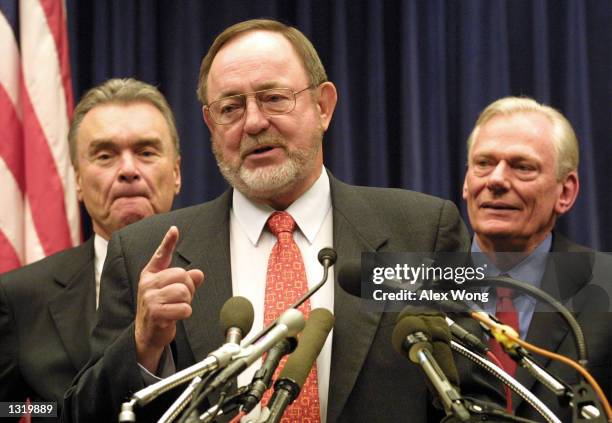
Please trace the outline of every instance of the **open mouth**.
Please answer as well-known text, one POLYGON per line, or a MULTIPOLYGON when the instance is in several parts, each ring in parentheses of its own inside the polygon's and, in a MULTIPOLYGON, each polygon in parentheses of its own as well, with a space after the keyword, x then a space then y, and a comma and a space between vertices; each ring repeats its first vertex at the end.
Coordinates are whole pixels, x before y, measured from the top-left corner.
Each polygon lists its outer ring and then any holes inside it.
POLYGON ((262 154, 267 152, 270 151, 276 147, 269 146, 265 146, 256 149, 251 152, 250 154, 262 154))

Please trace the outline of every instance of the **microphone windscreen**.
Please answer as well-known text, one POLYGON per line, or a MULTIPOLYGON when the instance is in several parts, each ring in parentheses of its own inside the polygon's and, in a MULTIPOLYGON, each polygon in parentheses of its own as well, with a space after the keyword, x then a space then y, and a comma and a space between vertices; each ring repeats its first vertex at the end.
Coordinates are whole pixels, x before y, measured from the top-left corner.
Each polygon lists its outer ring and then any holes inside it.
MULTIPOLYGON (((409 351, 404 343, 408 336, 417 332, 421 332, 426 335, 430 342, 428 346, 441 369, 451 383, 457 387, 459 384, 459 377, 450 346, 451 332, 443 314, 430 310, 414 308, 407 308, 400 313, 399 320, 394 329, 392 336, 392 343, 395 350, 401 354, 409 357, 414 363, 418 362, 415 354, 416 350, 409 351), (414 314, 415 309, 420 314, 414 314)), ((421 347, 427 347, 426 343, 422 343, 421 347)))
POLYGON ((305 380, 321 350, 334 323, 334 315, 328 310, 321 307, 311 311, 305 327, 299 339, 297 348, 289 357, 278 379, 289 379, 293 381, 301 388, 305 380))
POLYGON ((285 337, 293 337, 297 335, 303 329, 305 324, 304 321, 303 313, 297 309, 291 308, 282 313, 278 318, 277 325, 285 325, 287 329, 285 337))
POLYGON ((337 274, 338 282, 343 290, 354 296, 361 297, 361 265, 359 260, 352 260, 344 263, 337 274))
POLYGON ((323 265, 325 260, 329 261, 329 266, 330 266, 334 265, 337 259, 337 254, 335 250, 333 248, 329 247, 325 247, 320 250, 318 254, 318 261, 323 265))
MULTIPOLYGON (((410 335, 421 332, 429 338, 429 330, 425 321, 421 318, 411 315, 406 315, 399 321, 395 325, 392 335, 392 344, 395 350, 402 355, 409 357, 412 361, 417 362, 414 357, 410 355, 410 350, 405 343, 406 338, 410 335)), ((428 342, 423 342, 422 347, 427 347, 428 342)))
POLYGON ((450 345, 451 332, 445 318, 435 318, 428 318, 427 322, 429 326, 434 350, 433 354, 441 369, 451 383, 456 386, 459 386, 459 376, 450 345))
POLYGON ((219 319, 224 334, 226 334, 227 330, 232 327, 239 327, 244 337, 251 329, 254 318, 254 310, 250 301, 244 297, 236 296, 227 300, 221 309, 219 319))
POLYGON ((434 317, 438 316, 444 318, 444 314, 437 310, 435 310, 426 307, 409 305, 404 308, 398 315, 396 321, 397 322, 401 321, 405 317, 410 315, 414 316, 427 317, 434 317))

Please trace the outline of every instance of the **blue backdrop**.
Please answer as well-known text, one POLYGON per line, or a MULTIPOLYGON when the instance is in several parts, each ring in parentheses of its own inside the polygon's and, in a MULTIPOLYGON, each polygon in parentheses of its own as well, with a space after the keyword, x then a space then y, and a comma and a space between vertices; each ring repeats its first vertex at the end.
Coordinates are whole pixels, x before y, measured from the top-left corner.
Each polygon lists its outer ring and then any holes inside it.
POLYGON ((267 17, 279 19, 300 28, 313 42, 339 92, 339 104, 325 141, 325 164, 340 179, 356 184, 400 187, 426 192, 455 201, 463 209, 461 189, 466 163, 465 141, 480 110, 493 100, 506 95, 529 95, 562 111, 573 124, 581 144, 581 192, 576 206, 560 223, 561 231, 576 241, 606 251, 612 250, 612 172, 609 160, 612 156, 612 3, 608 0, 471 0, 459 1, 427 0, 420 1, 224 0, 210 1, 190 0, 124 0, 87 2, 67 0, 73 72, 76 100, 90 87, 112 77, 132 76, 157 85, 168 98, 176 115, 182 146, 183 190, 174 206, 181 207, 213 198, 226 188, 209 148, 209 135, 201 117, 201 108, 195 94, 200 61, 216 35, 229 25, 248 18, 267 17))

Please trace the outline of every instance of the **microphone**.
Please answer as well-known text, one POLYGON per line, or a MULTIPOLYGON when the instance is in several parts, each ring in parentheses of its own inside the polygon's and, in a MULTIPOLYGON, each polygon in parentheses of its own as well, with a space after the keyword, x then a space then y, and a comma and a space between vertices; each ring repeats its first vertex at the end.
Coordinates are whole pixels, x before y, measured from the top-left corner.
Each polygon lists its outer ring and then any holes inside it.
POLYGON ((305 328, 300 338, 298 347, 289 357, 275 385, 275 391, 270 400, 268 423, 278 423, 287 407, 292 403, 299 394, 304 383, 334 324, 334 316, 328 309, 319 308, 311 311, 305 328))
POLYGON ((246 334, 252 327, 254 312, 250 301, 243 297, 232 297, 226 301, 220 313, 220 318, 226 338, 230 341, 211 353, 203 360, 141 390, 133 394, 131 404, 146 405, 163 393, 196 377, 213 370, 227 366, 241 350, 240 346, 232 341, 239 340, 238 334, 246 334))
MULTIPOLYGON (((283 313, 279 318, 275 326, 263 337, 253 344, 243 349, 241 353, 234 357, 234 361, 221 371, 209 385, 205 392, 208 393, 222 386, 229 380, 236 376, 248 367, 283 338, 293 337, 304 328, 304 321, 303 314, 297 309, 290 308, 283 313)), ((202 396, 207 396, 203 393, 202 396)))
POLYGON ((460 341, 465 345, 474 349, 482 355, 486 355, 489 350, 489 346, 483 342, 477 337, 461 326, 452 319, 445 315, 445 319, 451 331, 452 335, 460 341))
POLYGON ((459 378, 450 346, 451 332, 443 314, 437 311, 429 310, 424 308, 407 306, 397 317, 392 340, 394 347, 398 352, 402 353, 396 346, 395 341, 396 331, 398 336, 406 336, 414 332, 421 331, 427 338, 426 342, 431 346, 430 351, 444 374, 454 386, 459 386, 459 378), (405 328, 403 332, 400 327, 405 328))
MULTIPOLYGON (((227 355, 227 351, 240 351, 240 342, 245 334, 251 330, 254 318, 254 310, 252 305, 249 300, 241 296, 235 296, 227 300, 220 311, 219 318, 223 332, 226 337, 226 344, 221 348, 210 354, 218 358, 221 367, 226 366, 235 353, 227 355)), ((164 413, 159 420, 159 422, 168 422, 173 421, 184 408, 194 395, 197 395, 202 380, 200 376, 196 375, 190 384, 164 413)))
POLYGON ((325 247, 320 250, 318 254, 318 260, 321 265, 328 268, 335 264, 337 260, 337 253, 333 248, 329 247, 325 247))
MULTIPOLYGON (((351 260, 344 263, 340 269, 337 276, 338 282, 342 289, 351 295, 362 298, 362 283, 361 264, 359 260, 351 260)), ((419 293, 425 283, 431 284, 428 289, 435 290, 437 289, 442 291, 451 286, 448 282, 440 281, 422 281, 418 284, 412 284, 409 282, 403 282, 399 280, 391 280, 385 279, 382 283, 378 285, 379 288, 390 292, 398 293, 406 290, 419 293)), ((445 300, 416 300, 408 301, 413 304, 425 304, 433 308, 455 313, 466 313, 472 311, 463 301, 457 300, 453 301, 445 300)))
MULTIPOLYGON (((270 386, 273 375, 281 360, 284 356, 294 351, 298 343, 295 338, 285 338, 280 341, 270 349, 262 366, 255 374, 247 392, 244 395, 242 402, 242 412, 248 413, 260 402, 265 392, 270 386)), ((308 322, 305 327, 308 328, 308 322)))
POLYGON ((227 300, 223 306, 220 312, 219 318, 221 326, 226 337, 226 343, 231 343, 239 345, 245 335, 251 330, 254 319, 254 310, 252 305, 249 300, 241 296, 236 296, 227 300))
POLYGON ((467 422, 470 418, 470 414, 465 407, 458 392, 448 379, 447 374, 455 385, 458 385, 458 375, 450 347, 450 330, 442 315, 426 314, 422 317, 406 313, 396 324, 392 336, 392 343, 396 351, 407 357, 413 362, 420 365, 426 376, 430 380, 440 399, 447 415, 453 414, 460 421, 467 422), (435 353, 439 360, 438 362, 431 353, 435 353))
MULTIPOLYGON (((318 259, 323 267, 323 275, 320 282, 312 287, 290 307, 296 309, 300 306, 320 289, 324 285, 328 278, 329 268, 334 265, 337 259, 337 254, 333 248, 329 247, 325 247, 320 250, 318 254, 318 259)), ((275 320, 253 337, 245 342, 242 346, 247 347, 257 340, 264 336, 267 332, 273 328, 277 321, 275 320)))
POLYGON ((442 317, 444 318, 453 336, 469 347, 473 348, 481 354, 485 356, 489 348, 478 336, 474 335, 447 316, 443 315, 436 311, 421 307, 411 306, 406 306, 399 314, 395 322, 401 321, 405 317, 411 315, 421 316, 442 317))

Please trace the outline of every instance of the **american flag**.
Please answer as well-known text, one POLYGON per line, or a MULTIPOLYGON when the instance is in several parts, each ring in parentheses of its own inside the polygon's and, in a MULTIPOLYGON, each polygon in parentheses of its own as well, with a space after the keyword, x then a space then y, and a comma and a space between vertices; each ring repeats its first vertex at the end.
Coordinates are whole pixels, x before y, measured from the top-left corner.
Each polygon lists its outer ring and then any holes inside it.
POLYGON ((79 211, 75 188, 75 177, 70 163, 67 136, 73 106, 66 22, 66 12, 63 0, 0 0, 0 274, 78 244, 81 240, 79 211))

